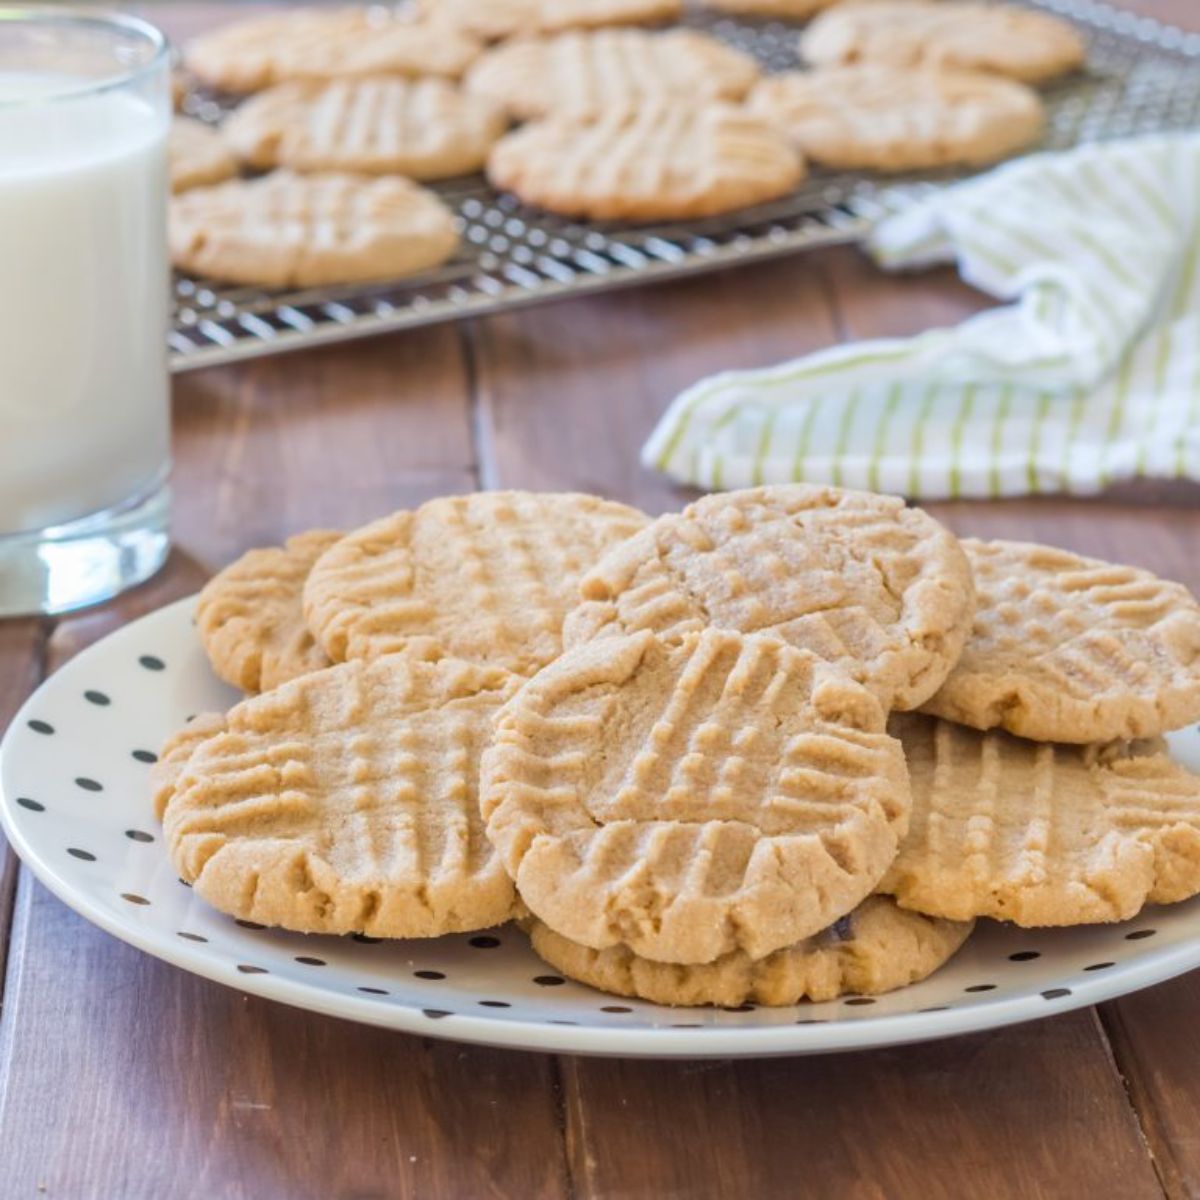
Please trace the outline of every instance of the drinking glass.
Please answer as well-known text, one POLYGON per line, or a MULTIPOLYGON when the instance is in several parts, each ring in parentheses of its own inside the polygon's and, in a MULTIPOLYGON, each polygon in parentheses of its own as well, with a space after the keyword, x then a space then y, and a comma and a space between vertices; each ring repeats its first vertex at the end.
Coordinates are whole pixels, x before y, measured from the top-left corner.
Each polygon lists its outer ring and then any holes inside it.
POLYGON ((64 611, 110 598, 157 571, 168 551, 169 388, 166 354, 170 274, 166 260, 167 136, 171 115, 168 47, 161 32, 139 19, 57 7, 0 8, 0 616, 64 611))

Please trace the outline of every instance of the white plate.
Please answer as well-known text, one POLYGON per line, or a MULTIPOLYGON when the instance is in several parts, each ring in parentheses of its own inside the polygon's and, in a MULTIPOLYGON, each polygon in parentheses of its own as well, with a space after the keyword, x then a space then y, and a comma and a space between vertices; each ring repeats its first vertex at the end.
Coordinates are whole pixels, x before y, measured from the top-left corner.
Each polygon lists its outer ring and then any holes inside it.
MULTIPOLYGON (((30 697, 0 744, 0 813, 9 840, 41 881, 72 908, 110 933, 164 960, 238 989, 324 1013, 433 1036, 523 1048, 599 1054, 702 1057, 813 1053, 909 1042, 1005 1025, 1092 1004, 1169 978, 1200 965, 1200 901, 1146 911, 1125 925, 1034 932, 983 922, 960 953, 930 980, 888 995, 779 1009, 674 1009, 608 996, 564 980, 534 956, 519 931, 509 928, 430 941, 387 942, 301 935, 243 926, 210 909, 177 879, 167 860, 148 797, 147 774, 156 747, 191 714, 227 706, 238 697, 209 670, 191 625, 192 600, 184 600, 127 626, 70 661, 30 697)), ((1190 729, 1171 738, 1175 754, 1200 767, 1200 736, 1190 729)))

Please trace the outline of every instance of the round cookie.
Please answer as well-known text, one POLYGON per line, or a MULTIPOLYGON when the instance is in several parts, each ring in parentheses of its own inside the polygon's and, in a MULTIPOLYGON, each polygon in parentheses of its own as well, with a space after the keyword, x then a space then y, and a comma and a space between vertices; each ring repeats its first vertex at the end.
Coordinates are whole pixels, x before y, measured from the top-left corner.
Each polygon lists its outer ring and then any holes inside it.
POLYGON ((926 712, 981 729, 998 728, 1035 740, 1081 743, 1148 737, 1200 720, 1200 604, 1183 585, 1159 579, 1147 571, 1088 558, 1060 549, 1035 544, 964 539, 961 545, 970 560, 979 591, 974 628, 958 662, 938 692, 923 706, 926 712))
POLYGON ((237 174, 237 163, 215 129, 193 118, 176 116, 172 120, 168 137, 168 168, 171 193, 178 193, 197 187, 221 183, 237 174))
POLYGON ((517 119, 526 120, 551 114, 590 115, 642 105, 649 101, 677 99, 687 105, 697 105, 706 100, 741 99, 760 76, 756 60, 713 38, 691 30, 676 29, 658 34, 634 29, 605 29, 592 32, 569 32, 553 36, 516 39, 488 51, 472 66, 465 79, 468 90, 497 102, 517 119))
POLYGON ((558 32, 574 28, 596 28, 612 25, 656 24, 677 19, 682 14, 682 0, 423 0, 422 9, 429 17, 443 19, 472 34, 490 41, 521 35, 558 32))
POLYGON ((707 963, 738 950, 756 959, 816 933, 863 900, 883 877, 906 827, 910 799, 901 746, 886 734, 879 702, 837 669, 776 639, 709 629, 671 645, 649 633, 602 640, 568 651, 530 680, 496 718, 494 741, 483 757, 479 798, 488 833, 532 914, 563 936, 599 951, 622 943, 641 957, 675 963, 707 963))
POLYGON ((563 975, 602 991, 667 1005, 736 1007, 748 1003, 773 1006, 793 1005, 803 1000, 823 1002, 848 994, 876 995, 915 983, 931 975, 961 947, 973 929, 973 922, 946 921, 903 910, 889 897, 871 896, 846 916, 815 936, 756 960, 737 950, 709 964, 682 965, 657 962, 640 957, 622 945, 598 951, 570 941, 535 919, 526 923, 534 952, 563 975))
POLYGON ((494 925, 509 918, 515 901, 512 885, 484 835, 478 807, 478 761, 495 713, 516 681, 504 672, 449 660, 429 664, 396 656, 371 663, 350 663, 317 672, 240 703, 228 713, 222 731, 196 745, 176 779, 165 813, 163 834, 177 873, 207 902, 234 917, 303 932, 332 933, 364 932, 379 937, 426 937, 494 925))
POLYGON ((564 645, 571 646, 596 638, 648 629, 671 640, 708 625, 748 632, 768 631, 835 664, 874 691, 886 709, 918 707, 940 687, 961 652, 975 607, 970 567, 954 536, 922 510, 908 507, 897 497, 796 483, 707 495, 679 513, 661 516, 630 541, 610 552, 580 583, 581 603, 564 625, 564 645))
POLYGON ((800 38, 801 57, 814 64, 884 63, 900 68, 939 67, 986 71, 1030 83, 1041 82, 1075 69, 1084 63, 1087 47, 1073 26, 1050 15, 1012 6, 941 0, 864 0, 858 3, 841 5, 817 17, 800 38))
POLYGON ((297 677, 331 665, 328 658, 316 643, 303 620, 302 591, 304 582, 317 558, 343 536, 337 531, 315 530, 290 537, 284 546, 250 550, 211 579, 201 591, 197 605, 196 620, 200 639, 214 671, 225 681, 247 692, 266 691, 297 677))
POLYGON ((498 491, 439 498, 372 523, 346 536, 317 561, 304 588, 305 620, 331 659, 370 658, 399 651, 432 658, 450 656, 500 666, 520 674, 531 674, 560 653, 562 621, 572 605, 579 578, 608 550, 647 524, 645 515, 627 506, 588 495, 498 491))
POLYGON ((243 161, 261 170, 281 166, 298 171, 345 171, 366 174, 401 174, 417 180, 439 179, 478 170, 507 123, 499 109, 489 101, 463 92, 451 82, 433 77, 413 80, 381 76, 349 80, 292 82, 272 87, 248 99, 228 118, 222 130, 226 143, 243 161))
POLYGON ((982 915, 1028 927, 1114 922, 1132 918, 1144 904, 1182 901, 1200 892, 1200 778, 1169 759, 1159 742, 1077 746, 1036 743, 999 732, 984 733, 925 715, 893 716, 891 731, 902 739, 911 780, 913 804, 911 826, 879 890, 893 895, 904 908, 959 921, 982 915))
POLYGON ((1044 125, 1045 112, 1038 94, 1023 84, 977 72, 896 67, 874 63, 771 75, 757 84, 748 101, 749 110, 783 128, 808 159, 834 169, 914 170, 959 164, 982 165, 1005 157, 1037 140, 1044 125))
POLYGON ((186 43, 182 54, 189 72, 212 89, 240 93, 251 92, 291 79, 328 79, 383 74, 459 76, 482 49, 481 41, 446 23, 414 20, 390 14, 384 7, 298 8, 236 21, 186 43))
POLYGON ((598 220, 655 221, 705 217, 776 199, 793 191, 804 177, 804 163, 785 136, 765 121, 725 104, 650 103, 634 109, 604 111, 592 118, 552 117, 531 123, 499 140, 487 160, 489 182, 531 204, 562 215, 598 220))
POLYGON ((169 245, 172 264, 181 270, 228 282, 269 287, 300 287, 390 280, 425 271, 446 261, 459 245, 455 217, 433 193, 401 177, 372 178, 343 174, 299 175, 281 171, 253 180, 235 180, 215 187, 196 189, 172 199, 169 217, 169 245))

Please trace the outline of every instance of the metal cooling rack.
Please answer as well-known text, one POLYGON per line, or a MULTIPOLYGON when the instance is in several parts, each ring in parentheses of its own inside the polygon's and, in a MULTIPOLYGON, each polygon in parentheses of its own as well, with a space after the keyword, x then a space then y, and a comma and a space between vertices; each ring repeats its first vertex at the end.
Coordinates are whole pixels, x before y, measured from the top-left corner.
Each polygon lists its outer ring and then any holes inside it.
MULTIPOLYGON (((636 228, 570 222, 533 210, 491 189, 480 175, 433 186, 462 219, 463 241, 458 256, 435 272, 397 283, 283 292, 221 286, 187 276, 175 276, 173 325, 169 338, 172 370, 180 371, 536 303, 783 255, 805 248, 859 240, 876 220, 958 175, 940 173, 883 178, 815 171, 800 190, 778 202, 706 221, 636 228)), ((1089 42, 1088 71, 1045 92, 1050 122, 1040 148, 1064 148, 1082 142, 1200 124, 1200 34, 1190 34, 1093 0, 1022 0, 1075 22, 1089 42)), ((702 11, 690 13, 686 21, 754 55, 770 72, 796 68, 797 27, 774 21, 737 20, 702 11)), ((220 118, 221 108, 211 97, 192 95, 184 109, 209 121, 220 118)))

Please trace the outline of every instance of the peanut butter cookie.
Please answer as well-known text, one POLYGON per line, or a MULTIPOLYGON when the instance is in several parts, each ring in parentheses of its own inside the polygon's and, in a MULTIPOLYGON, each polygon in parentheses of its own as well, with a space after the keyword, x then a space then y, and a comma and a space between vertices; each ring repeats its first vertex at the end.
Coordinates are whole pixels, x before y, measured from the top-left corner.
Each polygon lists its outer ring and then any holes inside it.
POLYGON ((394 655, 371 663, 347 663, 305 676, 233 707, 219 732, 195 745, 170 786, 164 824, 166 844, 176 871, 207 902, 232 916, 304 932, 337 933, 360 931, 382 937, 425 937, 489 926, 509 919, 515 901, 512 885, 484 835, 477 794, 479 757, 496 711, 517 682, 503 671, 447 660, 432 664, 394 655))
POLYGON ((667 1005, 736 1007, 746 1003, 774 1006, 792 1005, 804 1000, 823 1002, 848 994, 875 995, 921 981, 939 968, 962 946, 973 928, 973 922, 946 921, 903 910, 889 897, 872 896, 821 933, 756 960, 737 950, 707 964, 677 965, 641 958, 623 945, 597 951, 564 938, 536 919, 525 922, 536 953, 563 975, 602 991, 667 1005))
POLYGON ((999 728, 1035 740, 1081 743, 1148 737, 1200 720, 1200 604, 1183 585, 1163 580, 1146 571, 1087 558, 1061 549, 1034 544, 964 539, 961 545, 970 559, 978 589, 978 609, 962 655, 939 691, 924 706, 924 711, 980 729, 999 728))
POLYGON ((305 586, 304 607, 308 624, 331 659, 371 658, 402 650, 424 657, 450 656, 497 665, 528 675, 560 653, 562 621, 573 603, 578 580, 608 550, 644 526, 647 518, 635 509, 588 495, 517 492, 484 492, 432 500, 415 510, 398 512, 347 535, 317 561, 305 586))
POLYGON ((959 921, 982 915, 1028 927, 1110 922, 1129 919, 1146 903, 1178 902, 1200 892, 1200 778, 1169 759, 1159 742, 1077 746, 1030 742, 998 731, 986 733, 914 713, 892 718, 891 730, 903 740, 914 795, 911 827, 879 890, 893 895, 904 908, 959 921))
POLYGON ((496 718, 494 742, 483 758, 480 799, 488 833, 531 912, 558 934, 596 950, 623 945, 640 956, 662 962, 708 963, 737 950, 757 959, 814 934, 863 901, 886 871, 906 828, 910 798, 900 744, 885 733, 883 710, 871 695, 836 668, 777 639, 709 629, 671 645, 648 632, 598 641, 569 651, 530 680, 496 718))
POLYGON ((666 514, 603 559, 580 583, 581 606, 568 617, 563 636, 568 647, 598 637, 649 629, 671 640, 709 625, 751 633, 770 632, 835 664, 874 691, 886 708, 914 709, 938 690, 960 655, 975 609, 970 566, 955 537, 922 510, 908 507, 897 497, 800 484, 773 486, 707 495, 677 514, 666 514))

